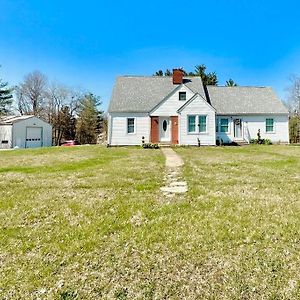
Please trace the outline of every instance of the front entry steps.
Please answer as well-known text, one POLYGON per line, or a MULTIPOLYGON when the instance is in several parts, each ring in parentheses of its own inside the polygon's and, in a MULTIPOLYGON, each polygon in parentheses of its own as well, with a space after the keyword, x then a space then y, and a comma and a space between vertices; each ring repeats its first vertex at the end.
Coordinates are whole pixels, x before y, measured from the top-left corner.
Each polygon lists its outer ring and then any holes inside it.
POLYGON ((246 141, 244 140, 235 140, 234 142, 239 146, 245 146, 250 144, 246 141))
POLYGON ((162 148, 165 147, 170 147, 173 145, 170 143, 165 142, 161 142, 157 144, 160 145, 158 146, 162 148))

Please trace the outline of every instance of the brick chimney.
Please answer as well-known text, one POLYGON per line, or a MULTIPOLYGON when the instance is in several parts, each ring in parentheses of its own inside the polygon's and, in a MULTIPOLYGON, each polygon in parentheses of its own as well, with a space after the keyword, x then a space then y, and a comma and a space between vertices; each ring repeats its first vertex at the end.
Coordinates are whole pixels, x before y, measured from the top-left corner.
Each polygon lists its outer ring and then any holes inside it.
POLYGON ((183 70, 181 69, 173 69, 173 84, 182 84, 183 82, 183 70))

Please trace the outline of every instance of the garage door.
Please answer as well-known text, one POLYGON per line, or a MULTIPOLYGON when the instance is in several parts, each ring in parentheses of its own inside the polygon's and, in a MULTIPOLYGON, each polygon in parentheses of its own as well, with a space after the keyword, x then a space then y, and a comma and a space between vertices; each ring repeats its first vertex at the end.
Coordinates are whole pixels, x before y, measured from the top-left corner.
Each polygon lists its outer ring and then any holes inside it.
POLYGON ((26 130, 26 148, 31 148, 42 147, 42 127, 27 127, 26 130))

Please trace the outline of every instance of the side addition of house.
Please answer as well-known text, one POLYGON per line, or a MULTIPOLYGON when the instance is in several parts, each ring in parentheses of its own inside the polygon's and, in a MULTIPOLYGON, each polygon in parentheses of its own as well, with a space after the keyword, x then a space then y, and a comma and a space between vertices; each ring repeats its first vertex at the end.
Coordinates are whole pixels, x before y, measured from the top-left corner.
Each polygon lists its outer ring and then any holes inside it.
POLYGON ((173 76, 167 77, 154 76, 150 77, 123 76, 117 78, 113 91, 108 112, 108 144, 113 146, 124 145, 140 145, 142 141, 155 143, 187 145, 215 145, 218 139, 225 143, 232 142, 250 142, 251 139, 256 138, 259 129, 262 137, 275 142, 289 143, 288 122, 289 118, 288 111, 270 87, 226 87, 210 86, 204 87, 200 77, 184 77, 181 69, 173 69, 173 76))

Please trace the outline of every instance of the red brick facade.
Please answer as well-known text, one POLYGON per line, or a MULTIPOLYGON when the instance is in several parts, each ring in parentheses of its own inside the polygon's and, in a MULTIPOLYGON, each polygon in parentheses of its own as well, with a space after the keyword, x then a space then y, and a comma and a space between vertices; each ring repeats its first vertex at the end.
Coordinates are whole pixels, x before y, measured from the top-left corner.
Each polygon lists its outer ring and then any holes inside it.
MULTIPOLYGON (((155 116, 151 116, 151 128, 150 141, 153 143, 159 143, 160 139, 159 134, 159 117, 155 116)), ((171 118, 170 116, 171 122, 171 144, 177 144, 179 143, 178 138, 178 116, 172 116, 171 118)))
POLYGON ((154 143, 158 143, 159 141, 159 117, 151 116, 151 142, 154 143))
POLYGON ((178 144, 178 116, 172 116, 171 119, 171 124, 172 124, 171 129, 172 133, 171 131, 171 144, 178 144))

